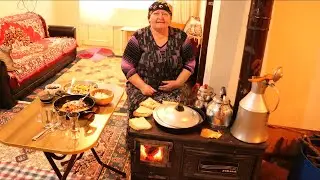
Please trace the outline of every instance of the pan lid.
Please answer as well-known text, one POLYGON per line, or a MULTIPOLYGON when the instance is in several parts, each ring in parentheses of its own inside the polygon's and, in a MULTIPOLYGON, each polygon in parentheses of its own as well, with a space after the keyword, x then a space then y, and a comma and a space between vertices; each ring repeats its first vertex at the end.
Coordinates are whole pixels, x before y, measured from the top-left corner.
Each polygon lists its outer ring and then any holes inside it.
POLYGON ((156 114, 155 118, 161 121, 170 126, 177 128, 188 128, 192 127, 196 125, 201 121, 201 117, 198 112, 189 107, 185 106, 181 104, 176 105, 174 104, 164 104, 159 106, 154 110, 156 114))

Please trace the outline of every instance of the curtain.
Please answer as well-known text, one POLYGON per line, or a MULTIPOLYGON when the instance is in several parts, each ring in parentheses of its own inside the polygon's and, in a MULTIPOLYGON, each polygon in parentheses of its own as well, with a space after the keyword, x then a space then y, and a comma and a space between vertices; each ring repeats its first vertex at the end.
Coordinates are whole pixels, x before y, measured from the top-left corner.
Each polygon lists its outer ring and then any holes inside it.
MULTIPOLYGON (((92 25, 104 25, 108 24, 111 25, 116 24, 125 26, 137 24, 145 24, 148 22, 147 19, 148 8, 155 0, 146 0, 126 1, 122 0, 116 1, 105 0, 107 1, 99 0, 80 0, 79 3, 79 18, 81 24, 92 25), (145 21, 142 23, 137 23, 141 21, 145 21)), ((200 4, 202 0, 167 0, 167 2, 171 4, 173 9, 173 13, 172 22, 178 23, 185 24, 191 16, 199 17, 199 12, 200 4)))
POLYGON ((172 6, 173 15, 172 20, 173 22, 185 24, 189 19, 192 16, 199 17, 199 11, 201 0, 168 0, 168 4, 169 2, 172 6))
POLYGON ((79 3, 79 19, 81 24, 92 25, 105 25, 124 26, 128 26, 136 24, 140 25, 141 24, 147 24, 147 16, 148 8, 153 2, 148 0, 132 1, 128 1, 120 0, 116 1, 104 0, 80 0, 79 3))

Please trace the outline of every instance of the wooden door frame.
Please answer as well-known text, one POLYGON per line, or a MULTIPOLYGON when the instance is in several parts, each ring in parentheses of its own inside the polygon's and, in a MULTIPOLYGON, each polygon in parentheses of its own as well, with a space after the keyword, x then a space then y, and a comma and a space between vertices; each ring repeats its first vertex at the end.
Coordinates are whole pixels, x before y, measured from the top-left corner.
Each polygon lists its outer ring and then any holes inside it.
POLYGON ((200 85, 203 84, 204 75, 206 63, 208 44, 210 33, 211 22, 212 16, 213 6, 214 0, 207 0, 206 4, 206 8, 204 22, 203 32, 203 36, 200 53, 199 62, 198 67, 197 80, 196 80, 200 85))

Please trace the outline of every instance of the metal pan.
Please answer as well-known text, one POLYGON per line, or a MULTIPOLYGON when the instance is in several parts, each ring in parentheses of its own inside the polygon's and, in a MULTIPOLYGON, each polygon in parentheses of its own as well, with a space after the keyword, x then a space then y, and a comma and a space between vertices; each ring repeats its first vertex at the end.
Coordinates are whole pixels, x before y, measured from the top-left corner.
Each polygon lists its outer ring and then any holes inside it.
POLYGON ((84 85, 89 86, 93 88, 98 88, 98 84, 92 81, 74 81, 74 83, 70 82, 64 85, 63 90, 67 93, 73 95, 84 95, 88 93, 89 93, 90 90, 92 90, 91 88, 89 91, 81 93, 75 92, 71 89, 74 89, 72 88, 78 85, 84 85))
POLYGON ((185 128, 180 128, 172 126, 165 122, 160 119, 162 118, 157 117, 157 113, 153 113, 153 119, 158 128, 166 132, 173 134, 185 134, 199 131, 200 133, 202 125, 204 121, 205 115, 205 113, 200 109, 192 107, 189 108, 191 108, 198 113, 201 117, 198 123, 195 125, 191 127, 185 128))
MULTIPOLYGON (((61 97, 54 101, 53 106, 54 104, 54 109, 57 111, 64 111, 60 109, 63 107, 62 106, 66 103, 70 101, 77 100, 78 100, 84 97, 84 95, 67 95, 62 97, 61 97)), ((81 115, 90 113, 94 113, 94 112, 90 110, 94 107, 95 103, 95 102, 91 97, 87 96, 83 101, 85 104, 86 102, 87 107, 80 111, 78 111, 81 115)))

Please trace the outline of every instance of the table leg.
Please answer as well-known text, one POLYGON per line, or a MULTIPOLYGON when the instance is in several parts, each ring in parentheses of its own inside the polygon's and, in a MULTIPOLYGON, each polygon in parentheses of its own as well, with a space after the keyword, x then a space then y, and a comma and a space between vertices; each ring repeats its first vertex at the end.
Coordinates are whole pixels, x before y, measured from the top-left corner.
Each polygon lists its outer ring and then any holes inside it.
POLYGON ((77 154, 73 154, 70 159, 68 163, 67 167, 65 171, 62 176, 60 171, 55 163, 53 159, 56 159, 61 160, 61 157, 59 157, 52 153, 46 152, 44 152, 44 153, 46 157, 56 174, 60 180, 65 180, 70 172, 76 160, 81 158, 83 154, 82 152, 79 157, 80 158, 77 158, 77 154))
POLYGON ((126 177, 126 173, 116 169, 115 168, 108 165, 102 162, 98 155, 94 149, 95 148, 91 148, 91 150, 98 163, 104 167, 113 171, 119 174, 123 177, 126 177))

